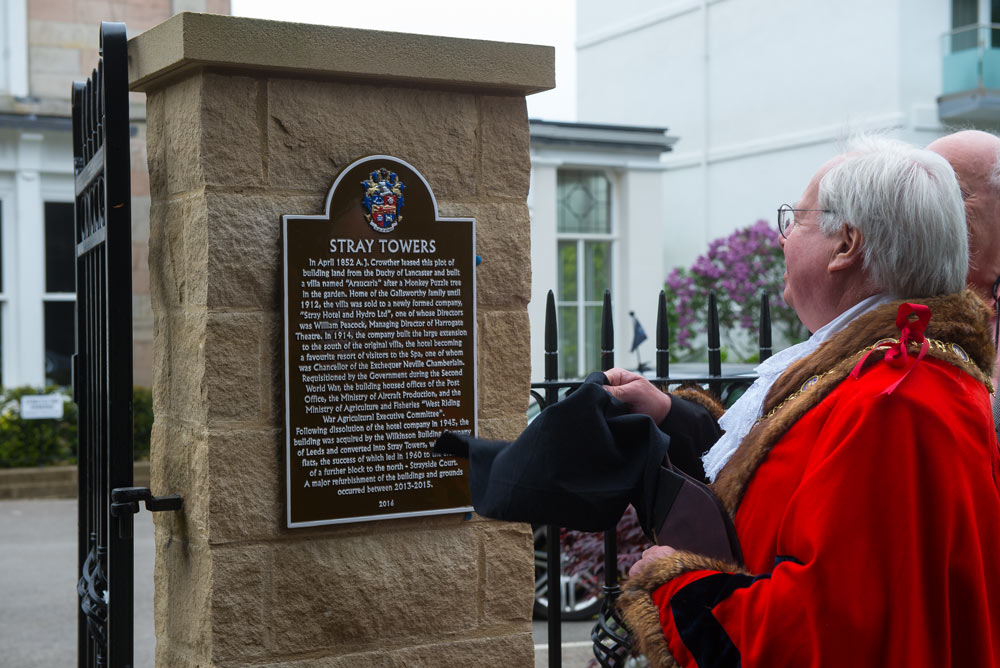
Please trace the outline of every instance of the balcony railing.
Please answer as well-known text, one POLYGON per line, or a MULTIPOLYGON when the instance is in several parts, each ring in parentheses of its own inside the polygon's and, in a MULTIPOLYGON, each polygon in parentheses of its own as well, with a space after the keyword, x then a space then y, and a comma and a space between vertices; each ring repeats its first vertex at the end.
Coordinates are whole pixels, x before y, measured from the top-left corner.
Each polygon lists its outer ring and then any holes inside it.
POLYGON ((942 35, 942 95, 937 99, 939 118, 946 123, 965 123, 995 125, 1000 123, 1000 24, 979 24, 958 28, 942 35))
POLYGON ((942 70, 943 74, 942 95, 947 95, 980 89, 1000 89, 1000 24, 981 24, 966 26, 950 31, 942 36, 943 62, 942 70))

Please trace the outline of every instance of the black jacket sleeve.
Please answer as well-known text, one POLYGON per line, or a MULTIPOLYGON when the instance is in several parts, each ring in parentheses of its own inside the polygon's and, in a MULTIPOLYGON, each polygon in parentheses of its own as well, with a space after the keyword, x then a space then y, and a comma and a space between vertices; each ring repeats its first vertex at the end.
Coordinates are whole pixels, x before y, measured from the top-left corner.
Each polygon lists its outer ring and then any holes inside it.
POLYGON ((670 437, 668 455, 673 465, 692 477, 702 481, 707 482, 701 458, 723 433, 717 422, 705 407, 697 403, 671 394, 671 409, 667 416, 659 425, 660 430, 670 437))

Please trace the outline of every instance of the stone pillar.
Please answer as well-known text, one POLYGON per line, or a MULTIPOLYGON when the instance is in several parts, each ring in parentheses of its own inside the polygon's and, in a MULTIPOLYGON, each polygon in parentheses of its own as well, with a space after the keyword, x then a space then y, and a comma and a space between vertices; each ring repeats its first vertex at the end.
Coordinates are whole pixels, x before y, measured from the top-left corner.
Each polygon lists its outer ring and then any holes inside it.
POLYGON ((156 494, 179 493, 185 498, 183 512, 156 515, 156 609, 157 665, 181 668, 213 666, 521 666, 533 663, 530 619, 533 597, 532 541, 527 527, 454 514, 289 530, 284 527, 282 324, 280 215, 322 213, 326 194, 339 170, 366 154, 391 154, 417 167, 433 188, 442 215, 477 218, 476 252, 485 260, 477 272, 479 434, 490 438, 513 438, 524 426, 529 374, 527 301, 530 295, 528 191, 529 139, 524 95, 553 87, 553 50, 545 47, 347 29, 183 13, 130 40, 129 47, 131 87, 147 94, 151 210, 149 260, 154 329, 152 488, 156 494))

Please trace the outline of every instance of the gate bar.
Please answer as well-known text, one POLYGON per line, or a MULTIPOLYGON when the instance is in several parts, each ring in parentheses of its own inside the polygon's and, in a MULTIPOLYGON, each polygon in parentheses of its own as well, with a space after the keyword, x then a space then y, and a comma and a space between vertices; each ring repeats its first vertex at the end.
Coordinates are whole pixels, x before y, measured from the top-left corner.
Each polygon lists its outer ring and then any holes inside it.
MULTIPOLYGON (((605 551, 605 605, 613 605, 621 592, 618 582, 618 573, 617 526, 605 531, 604 543, 605 551)), ((614 367, 614 333, 610 291, 605 289, 602 308, 601 347, 601 370, 605 371, 614 367)))
POLYGON ((656 376, 660 378, 665 378, 669 377, 669 327, 666 309, 666 303, 665 292, 661 290, 658 297, 658 307, 656 327, 656 376))
MULTIPOLYGON (((562 663, 561 646, 562 597, 560 527, 549 524, 546 528, 547 567, 547 588, 548 662, 549 668, 560 668, 562 663)), ((544 337, 545 352, 544 361, 545 366, 544 373, 546 381, 558 380, 558 337, 554 292, 550 289, 547 296, 544 337)), ((546 408, 559 401, 558 388, 553 386, 545 389, 546 408)))

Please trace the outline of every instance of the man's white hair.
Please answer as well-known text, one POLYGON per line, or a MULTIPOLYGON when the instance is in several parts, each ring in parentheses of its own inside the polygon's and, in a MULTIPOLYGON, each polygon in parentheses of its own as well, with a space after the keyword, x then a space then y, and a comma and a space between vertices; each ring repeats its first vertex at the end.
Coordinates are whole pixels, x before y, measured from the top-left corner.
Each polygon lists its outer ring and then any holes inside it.
POLYGON ((861 136, 850 141, 844 159, 829 170, 819 182, 818 207, 832 212, 820 216, 820 226, 825 235, 833 235, 845 224, 860 231, 864 238, 863 266, 869 277, 881 290, 905 297, 923 297, 957 292, 964 289, 969 259, 967 234, 962 196, 954 173, 948 162, 938 154, 911 146, 903 142, 876 136, 861 136))

